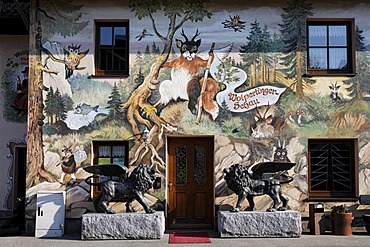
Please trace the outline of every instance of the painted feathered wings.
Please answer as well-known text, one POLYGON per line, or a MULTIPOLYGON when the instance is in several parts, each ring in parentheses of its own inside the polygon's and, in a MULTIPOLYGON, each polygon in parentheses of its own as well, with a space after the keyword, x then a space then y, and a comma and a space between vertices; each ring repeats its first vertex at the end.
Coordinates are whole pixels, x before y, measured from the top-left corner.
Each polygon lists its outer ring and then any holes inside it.
POLYGON ((271 161, 267 161, 269 162, 262 162, 255 165, 251 168, 251 170, 253 173, 252 175, 253 179, 262 179, 264 173, 273 173, 285 171, 289 170, 296 165, 295 163, 287 162, 271 161))
POLYGON ((127 167, 115 164, 102 164, 100 165, 95 165, 83 167, 84 170, 95 175, 113 177, 113 176, 125 179, 126 178, 128 173, 128 169, 127 167))

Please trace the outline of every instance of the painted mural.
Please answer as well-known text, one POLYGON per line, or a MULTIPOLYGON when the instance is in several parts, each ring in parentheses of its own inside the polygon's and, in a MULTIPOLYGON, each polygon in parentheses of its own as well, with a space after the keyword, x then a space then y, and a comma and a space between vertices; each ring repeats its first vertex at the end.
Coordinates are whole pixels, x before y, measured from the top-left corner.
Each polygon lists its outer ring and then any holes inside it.
MULTIPOLYGON (((130 166, 134 167, 143 162, 154 165, 158 175, 162 177, 162 189, 153 191, 147 195, 152 204, 162 205, 165 198, 166 165, 165 158, 165 135, 169 133, 190 135, 195 134, 215 135, 215 182, 216 206, 234 205, 236 198, 231 194, 222 178, 223 169, 237 163, 251 166, 259 162, 273 160, 291 161, 297 164, 288 174, 294 177, 294 182, 284 186, 290 200, 289 208, 303 212, 307 211, 307 204, 302 201, 307 198, 307 138, 344 137, 359 138, 360 150, 360 194, 370 193, 369 121, 370 113, 368 97, 370 90, 367 46, 370 30, 357 25, 357 76, 350 78, 305 78, 305 64, 296 61, 305 61, 304 46, 300 41, 305 40, 305 18, 322 14, 325 8, 321 3, 317 7, 309 1, 295 0, 285 2, 283 7, 251 6, 236 9, 230 8, 220 2, 196 1, 194 5, 186 1, 182 3, 131 1, 112 12, 107 8, 110 18, 117 18, 123 14, 130 17, 131 33, 130 43, 131 55, 130 77, 120 79, 94 78, 93 73, 93 18, 102 18, 86 11, 94 5, 76 5, 69 1, 62 9, 60 5, 51 7, 48 0, 42 8, 43 22, 43 45, 42 58, 44 69, 44 123, 43 130, 44 152, 44 165, 38 175, 29 173, 27 194, 31 198, 40 189, 68 190, 69 194, 67 218, 86 212, 90 208, 81 206, 80 201, 90 201, 90 187, 83 181, 88 175, 81 167, 91 165, 91 140, 127 140, 142 133, 146 129, 150 130, 148 142, 134 140, 130 147, 130 166), (63 15, 75 20, 68 30, 63 15), (65 169, 65 162, 73 162, 73 169, 65 169), (65 13, 56 20, 50 19, 56 13, 65 13), (302 24, 294 26, 290 25, 292 21, 302 24)), ((258 208, 268 208, 270 201, 262 199, 256 202, 258 208)), ((115 211, 124 210, 118 204, 111 204, 115 211)), ((364 22, 365 15, 358 18, 360 23, 364 22)))
POLYGON ((2 88, 2 94, 4 99, 3 106, 3 116, 6 121, 11 122, 25 123, 26 121, 27 102, 28 86, 28 50, 22 50, 15 53, 13 57, 8 57, 3 73, 1 82, 2 88))

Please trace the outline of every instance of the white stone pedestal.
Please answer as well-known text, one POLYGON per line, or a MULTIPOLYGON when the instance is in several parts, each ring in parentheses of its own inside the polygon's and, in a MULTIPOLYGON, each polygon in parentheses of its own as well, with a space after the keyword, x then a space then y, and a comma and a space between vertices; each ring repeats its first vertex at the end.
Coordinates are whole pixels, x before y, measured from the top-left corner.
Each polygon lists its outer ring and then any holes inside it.
POLYGON ((218 227, 221 237, 300 237, 302 232, 301 215, 299 211, 292 211, 287 211, 266 212, 262 211, 246 211, 238 212, 218 211, 218 227))
POLYGON ((82 216, 81 239, 86 240, 109 239, 159 239, 163 237, 165 229, 165 219, 163 210, 153 214, 139 213, 119 213, 115 214, 93 213, 85 214, 82 216))

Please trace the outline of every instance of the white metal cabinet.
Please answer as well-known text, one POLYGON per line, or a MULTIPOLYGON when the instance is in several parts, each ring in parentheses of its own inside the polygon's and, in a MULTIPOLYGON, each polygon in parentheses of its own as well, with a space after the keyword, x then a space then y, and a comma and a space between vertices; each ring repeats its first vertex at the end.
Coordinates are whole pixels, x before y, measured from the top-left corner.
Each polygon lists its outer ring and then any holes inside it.
POLYGON ((66 195, 65 191, 41 191, 37 193, 36 223, 35 237, 60 237, 64 235, 65 209, 65 201, 66 195))

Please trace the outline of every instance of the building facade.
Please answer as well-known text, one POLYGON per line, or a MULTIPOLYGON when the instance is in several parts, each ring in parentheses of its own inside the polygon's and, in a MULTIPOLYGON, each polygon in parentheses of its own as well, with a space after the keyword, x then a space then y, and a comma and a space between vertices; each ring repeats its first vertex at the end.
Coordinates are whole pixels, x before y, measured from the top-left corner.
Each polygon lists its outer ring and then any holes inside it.
MULTIPOLYGON (((370 4, 365 1, 307 1, 303 0, 246 2, 242 1, 202 1, 176 2, 165 5, 148 1, 74 1, 61 4, 51 1, 40 1, 35 22, 31 5, 29 110, 26 187, 26 219, 35 219, 35 200, 37 192, 43 190, 63 190, 67 192, 66 219, 80 219, 83 213, 94 211, 91 200, 98 194, 98 187, 89 185, 85 180, 90 175, 82 167, 113 163, 129 167, 130 171, 142 162, 155 166, 158 188, 147 193, 146 199, 155 210, 165 210, 167 227, 214 227, 217 210, 228 210, 235 205, 237 198, 228 188, 223 178, 224 170, 234 164, 240 164, 250 168, 259 163, 269 161, 293 162, 297 164, 287 172, 295 180, 282 186, 284 193, 289 199, 288 208, 302 212, 303 217, 308 216, 309 202, 323 202, 327 209, 337 203, 357 206, 359 195, 368 194, 370 186, 369 151, 369 60, 370 27, 367 20, 370 4), (28 150, 40 144, 43 151, 34 154, 28 150), (33 132, 36 125, 41 127, 40 135, 33 132)), ((273 203, 267 195, 255 198, 256 210, 265 210, 273 203)), ((23 69, 2 66, 5 79, 18 75, 23 69)), ((117 201, 109 204, 112 209, 119 212, 125 212, 124 203, 117 201)), ((135 209, 142 210, 138 203, 133 205, 135 209)))

